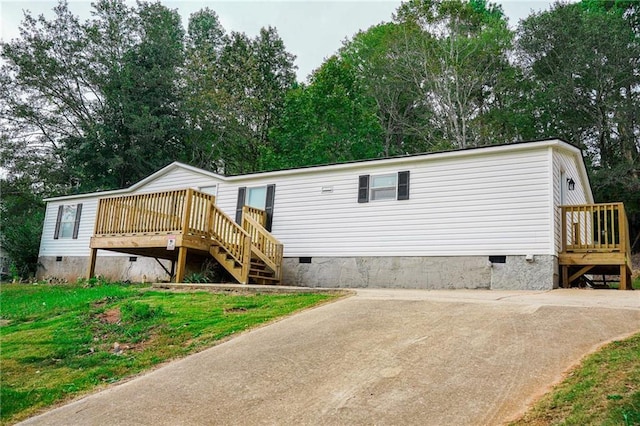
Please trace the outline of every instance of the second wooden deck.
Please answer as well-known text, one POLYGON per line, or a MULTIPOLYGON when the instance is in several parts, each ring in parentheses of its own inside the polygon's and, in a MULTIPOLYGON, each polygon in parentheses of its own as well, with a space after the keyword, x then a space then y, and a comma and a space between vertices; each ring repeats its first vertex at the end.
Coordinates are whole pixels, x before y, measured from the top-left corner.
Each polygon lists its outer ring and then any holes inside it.
POLYGON ((563 249, 559 256, 559 265, 561 270, 563 287, 569 287, 586 275, 619 275, 619 289, 632 289, 631 274, 631 254, 628 222, 623 203, 608 203, 601 204, 562 206, 562 241, 563 249))

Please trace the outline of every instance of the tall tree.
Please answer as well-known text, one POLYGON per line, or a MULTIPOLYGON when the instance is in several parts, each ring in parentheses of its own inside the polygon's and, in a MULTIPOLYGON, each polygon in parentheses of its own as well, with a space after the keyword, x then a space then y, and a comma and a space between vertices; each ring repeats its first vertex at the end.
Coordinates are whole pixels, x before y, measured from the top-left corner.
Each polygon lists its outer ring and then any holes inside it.
POLYGON ((425 103, 431 112, 429 116, 431 128, 438 129, 438 137, 458 148, 481 145, 496 142, 485 138, 492 133, 482 130, 487 125, 484 117, 492 108, 497 97, 496 88, 504 72, 509 69, 507 54, 512 44, 512 34, 508 28, 507 21, 500 7, 484 0, 412 0, 400 6, 396 18, 397 22, 415 24, 422 30, 420 37, 408 45, 410 55, 414 56, 414 60, 409 62, 410 66, 403 74, 413 83, 420 93, 420 101, 425 103))
POLYGON ((375 111, 383 132, 383 155, 388 156, 433 149, 425 139, 425 135, 429 133, 429 110, 421 100, 421 94, 418 86, 406 78, 406 71, 419 67, 410 51, 413 42, 421 37, 420 28, 410 23, 383 23, 356 34, 350 41, 346 42, 340 51, 340 58, 353 66, 361 86, 365 89, 367 96, 374 100, 376 107, 375 111))
POLYGON ((225 137, 215 148, 223 166, 222 171, 229 174, 245 173, 261 169, 260 154, 270 143, 269 136, 270 130, 274 123, 274 117, 279 114, 283 106, 286 93, 295 83, 293 56, 285 50, 283 43, 274 28, 262 29, 258 37, 252 41, 244 34, 232 32, 227 42, 221 51, 216 76, 216 97, 221 109, 225 137))
POLYGON ((65 140, 82 139, 90 135, 95 127, 97 112, 101 108, 100 91, 94 78, 83 70, 91 69, 92 61, 87 52, 89 41, 76 17, 70 12, 66 3, 62 2, 54 8, 55 17, 49 21, 42 16, 35 18, 27 14, 20 28, 21 37, 1 44, 3 64, 0 73, 0 119, 4 123, 1 130, 6 139, 2 146, 2 167, 15 177, 32 176, 35 184, 45 185, 50 193, 64 191, 75 184, 66 168, 65 140))
POLYGON ((558 136, 586 149, 589 157, 596 199, 600 201, 624 201, 633 218, 632 225, 635 234, 640 235, 640 32, 637 2, 611 2, 600 0, 587 0, 576 4, 555 4, 550 10, 533 14, 523 21, 518 30, 518 56, 529 87, 530 114, 536 118, 536 133, 538 137, 558 136))
POLYGON ((130 185, 172 160, 180 159, 184 151, 184 120, 182 110, 183 95, 180 89, 180 71, 183 64, 183 42, 184 34, 178 13, 168 9, 159 3, 141 3, 137 10, 139 39, 133 46, 125 50, 120 62, 111 66, 107 81, 103 87, 104 107, 101 111, 101 121, 96 138, 72 139, 67 141, 71 166, 84 174, 93 185, 106 188, 130 185))
POLYGON ((221 116, 223 112, 220 102, 217 84, 218 67, 221 53, 228 40, 217 14, 209 8, 205 8, 191 15, 188 26, 185 62, 185 109, 188 131, 186 138, 187 149, 185 155, 186 161, 192 165, 216 171, 222 166, 218 153, 214 148, 220 145, 226 136, 221 116))
POLYGON ((333 55, 312 75, 308 86, 301 85, 289 92, 279 122, 273 129, 271 134, 272 142, 266 148, 261 156, 265 169, 287 168, 379 157, 383 154, 382 131, 375 113, 375 104, 371 98, 366 95, 351 64, 333 55))

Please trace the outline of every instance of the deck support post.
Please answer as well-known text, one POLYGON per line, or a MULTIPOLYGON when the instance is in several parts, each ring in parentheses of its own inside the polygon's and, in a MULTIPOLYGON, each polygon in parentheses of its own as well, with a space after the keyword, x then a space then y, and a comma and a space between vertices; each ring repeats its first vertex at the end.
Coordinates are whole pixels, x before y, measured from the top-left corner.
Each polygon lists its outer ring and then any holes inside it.
POLYGON ((620 276, 619 289, 622 290, 627 290, 631 289, 631 280, 626 265, 621 265, 620 268, 620 276))
POLYGON ((569 288, 570 284, 569 283, 569 268, 566 264, 561 266, 562 272, 562 278, 561 287, 564 288, 569 288))
POLYGON ((185 274, 186 261, 187 253, 188 248, 184 246, 180 246, 178 252, 177 267, 176 278, 175 282, 178 283, 184 282, 183 281, 185 274))
POLYGON ((87 278, 89 279, 95 276, 95 269, 97 253, 97 249, 91 247, 90 251, 90 255, 88 269, 87 278))

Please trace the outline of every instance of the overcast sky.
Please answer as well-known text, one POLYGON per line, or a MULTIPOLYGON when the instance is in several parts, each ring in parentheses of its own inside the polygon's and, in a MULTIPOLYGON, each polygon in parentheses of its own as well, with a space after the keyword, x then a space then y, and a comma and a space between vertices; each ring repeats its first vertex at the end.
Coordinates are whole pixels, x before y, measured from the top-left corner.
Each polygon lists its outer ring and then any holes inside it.
MULTIPOLYGON (((187 1, 165 0, 161 2, 172 9, 177 9, 182 16, 183 26, 186 27, 189 15, 205 7, 215 10, 226 30, 244 32, 251 36, 255 36, 261 28, 271 25, 277 29, 285 44, 287 50, 296 56, 297 74, 299 81, 304 81, 311 72, 322 64, 323 60, 337 51, 345 38, 350 38, 356 33, 384 21, 389 21, 401 1, 380 0, 340 1, 277 1, 273 0, 251 1, 187 1)), ((51 10, 58 1, 42 0, 0 0, 0 27, 2 40, 6 41, 19 36, 18 28, 23 16, 23 10, 28 10, 33 14, 44 14, 48 17, 52 16, 51 10)), ((532 10, 537 11, 550 8, 551 0, 497 0, 509 18, 510 25, 514 26, 532 10)), ((72 12, 84 20, 90 17, 90 0, 68 0, 72 12)))

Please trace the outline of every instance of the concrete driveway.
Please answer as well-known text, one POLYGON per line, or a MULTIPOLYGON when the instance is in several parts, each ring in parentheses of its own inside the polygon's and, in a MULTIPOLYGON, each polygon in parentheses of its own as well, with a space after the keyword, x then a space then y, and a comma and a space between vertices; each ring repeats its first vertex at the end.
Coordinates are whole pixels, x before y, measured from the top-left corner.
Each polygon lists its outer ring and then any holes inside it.
POLYGON ((640 330, 640 291, 559 290, 548 292, 358 290, 355 296, 306 311, 232 339, 227 342, 24 422, 31 425, 125 425, 346 424, 495 425, 517 417, 584 355, 606 342, 640 330))

